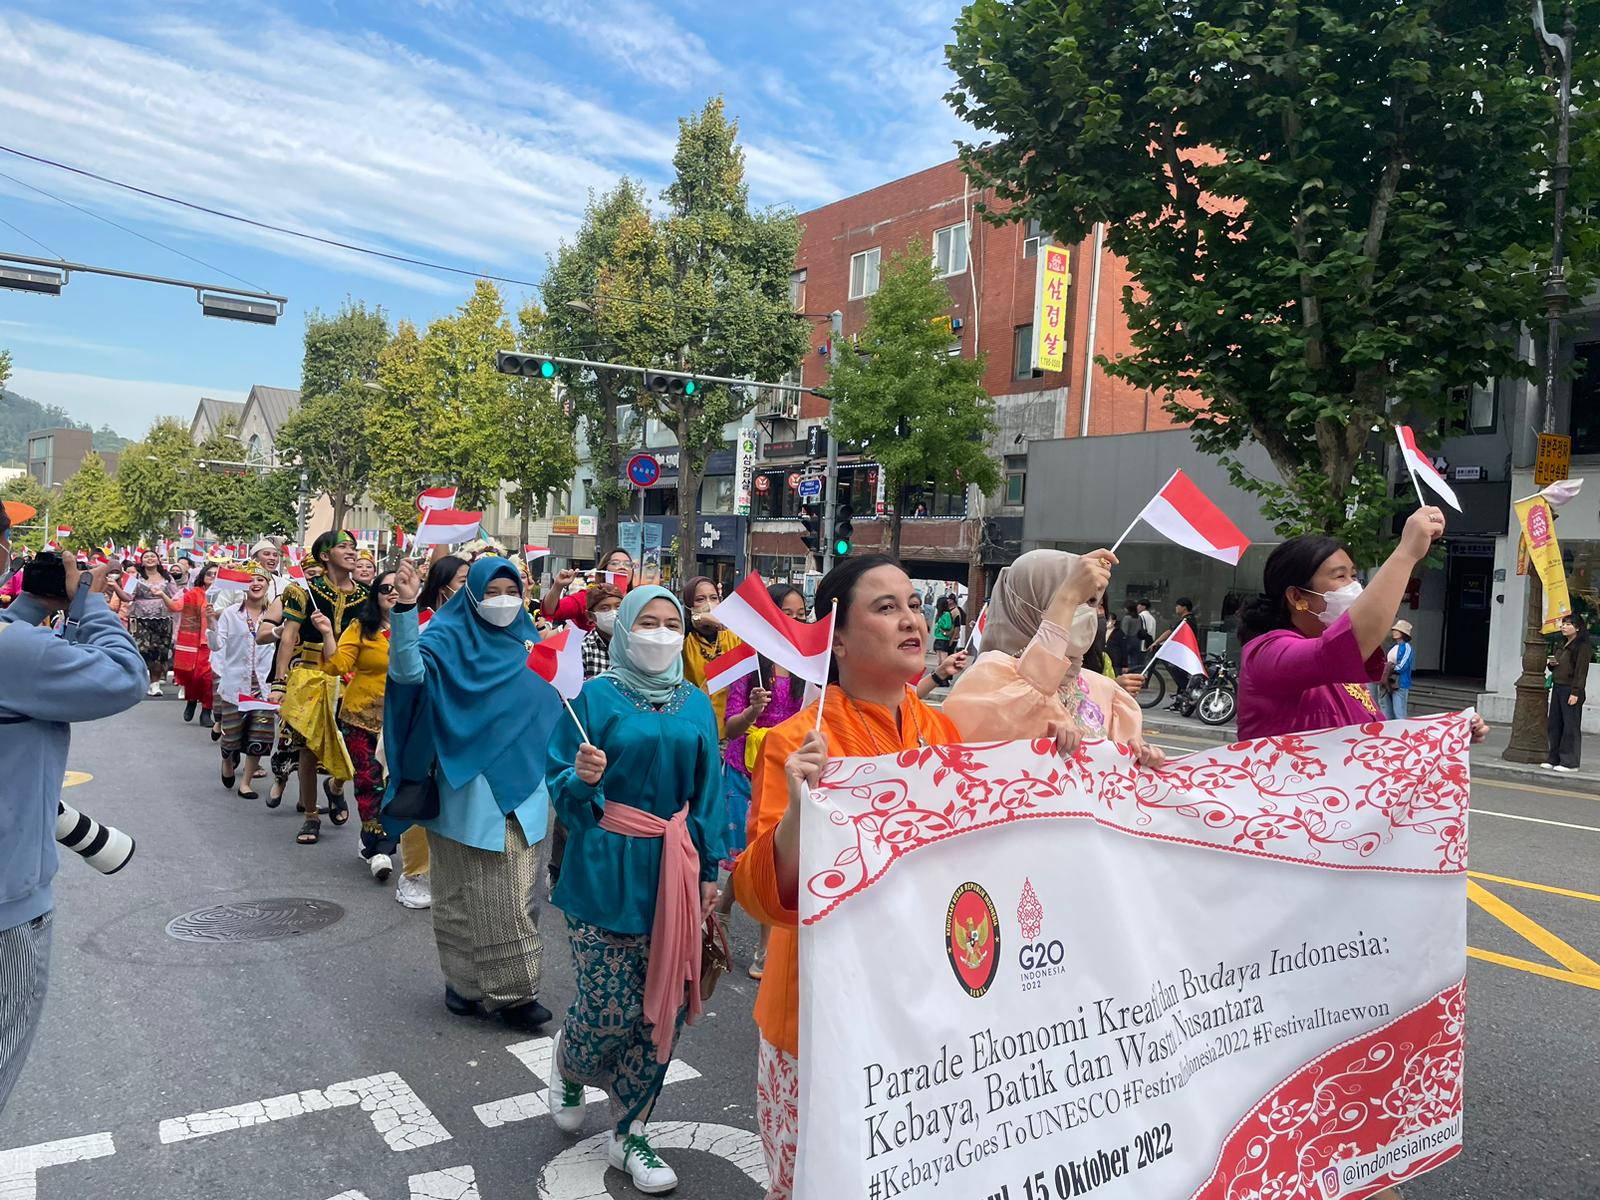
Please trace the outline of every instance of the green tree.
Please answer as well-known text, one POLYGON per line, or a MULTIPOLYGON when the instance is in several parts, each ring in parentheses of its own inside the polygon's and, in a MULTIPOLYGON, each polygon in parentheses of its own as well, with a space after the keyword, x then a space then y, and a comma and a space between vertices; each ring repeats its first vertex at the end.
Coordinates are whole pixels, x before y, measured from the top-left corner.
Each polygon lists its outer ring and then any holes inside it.
MULTIPOLYGON (((531 520, 543 514, 549 495, 571 481, 578 462, 574 423, 549 381, 513 380, 503 390, 497 412, 493 413, 495 465, 502 479, 511 486, 510 497, 520 516, 520 545, 527 545, 531 520)), ((524 348, 536 348, 543 325, 543 312, 531 302, 518 313, 519 338, 524 348)))
POLYGON ((72 528, 71 545, 75 548, 100 548, 110 538, 121 540, 133 532, 129 514, 123 502, 118 483, 108 475, 104 461, 97 452, 85 456, 74 475, 64 483, 52 512, 52 520, 72 528))
POLYGON ((369 413, 372 466, 368 492, 394 523, 414 531, 417 517, 415 498, 426 488, 436 485, 431 468, 421 450, 423 443, 422 401, 428 375, 422 361, 422 339, 414 323, 402 319, 379 359, 378 378, 380 386, 369 413))
POLYGON ((188 507, 194 512, 198 528, 227 543, 251 538, 256 532, 251 520, 250 501, 252 478, 250 472, 242 475, 215 464, 239 461, 242 451, 238 441, 232 436, 238 426, 230 419, 196 450, 197 469, 191 478, 187 493, 188 507))
MULTIPOLYGON (((994 195, 991 220, 1035 219, 1070 243, 1106 221, 1108 249, 1126 260, 1139 285, 1123 294, 1134 351, 1106 368, 1164 396, 1168 411, 1191 424, 1198 446, 1230 464, 1236 483, 1260 496, 1282 534, 1316 529, 1342 537, 1369 562, 1393 509, 1375 449, 1392 444, 1394 421, 1431 429, 1451 411, 1451 387, 1526 372, 1510 332, 1539 313, 1539 262, 1549 241, 1550 203, 1535 185, 1545 168, 1555 108, 1523 3, 1417 0, 1382 6, 1339 0, 1262 7, 1247 0, 1120 0, 1094 5, 973 0, 960 15, 948 57, 959 83, 948 99, 990 141, 961 150, 969 175, 994 195), (1252 479, 1234 457, 1248 439, 1267 449, 1280 479, 1252 479)), ((1576 92, 1591 113, 1600 89, 1593 56, 1576 92)), ((1579 29, 1600 26, 1596 0, 1581 0, 1579 29)))
MULTIPOLYGON (((638 213, 619 225, 612 260, 601 270, 596 298, 600 326, 633 363, 704 375, 772 380, 789 373, 810 347, 809 325, 790 302, 790 280, 802 230, 791 212, 751 212, 736 122, 728 121, 721 98, 713 98, 696 116, 680 119, 673 180, 662 195, 666 211, 657 219, 638 213)), ((693 529, 707 457, 727 443, 725 427, 748 412, 756 399, 755 389, 702 384, 686 394, 636 392, 638 415, 658 418, 675 434, 678 444, 679 572, 686 577, 698 569, 693 529)))
MULTIPOLYGON (((649 223, 648 209, 641 187, 625 178, 599 198, 591 196, 582 224, 570 243, 564 242, 549 262, 542 291, 546 309, 535 348, 566 357, 605 361, 628 361, 631 350, 616 339, 614 324, 603 319, 602 284, 621 270, 623 233, 649 223)), ((593 475, 586 499, 599 510, 597 541, 602 548, 617 545, 620 515, 632 493, 622 478, 622 465, 638 444, 638 425, 619 421, 619 408, 634 403, 640 378, 632 373, 600 370, 567 373, 563 380, 583 429, 587 456, 593 475)))
POLYGON ((367 426, 377 385, 378 363, 390 336, 382 309, 367 309, 363 304, 348 299, 334 317, 314 311, 307 318, 302 373, 302 403, 284 424, 278 435, 278 458, 288 462, 298 457, 314 493, 327 494, 332 505, 334 527, 340 527, 348 510, 365 492, 371 468, 371 441, 367 426))
POLYGON ((144 439, 125 450, 119 461, 117 482, 127 513, 130 532, 148 540, 174 536, 179 518, 188 511, 187 499, 195 461, 195 450, 188 428, 175 418, 166 417, 153 424, 144 439))
POLYGON ((268 535, 291 537, 296 536, 298 521, 298 472, 293 469, 281 469, 269 472, 252 474, 245 483, 247 502, 246 527, 250 538, 268 535))
POLYGON ((942 321, 950 305, 948 289, 936 276, 926 245, 914 239, 903 253, 892 256, 880 275, 879 290, 866 303, 866 322, 853 349, 845 347, 835 363, 828 388, 832 409, 829 431, 841 441, 859 445, 877 461, 893 504, 889 517, 889 553, 899 556, 906 489, 932 482, 952 487, 971 485, 986 493, 998 486, 1000 473, 988 447, 995 430, 992 404, 981 383, 986 360, 950 354, 949 326, 942 321))

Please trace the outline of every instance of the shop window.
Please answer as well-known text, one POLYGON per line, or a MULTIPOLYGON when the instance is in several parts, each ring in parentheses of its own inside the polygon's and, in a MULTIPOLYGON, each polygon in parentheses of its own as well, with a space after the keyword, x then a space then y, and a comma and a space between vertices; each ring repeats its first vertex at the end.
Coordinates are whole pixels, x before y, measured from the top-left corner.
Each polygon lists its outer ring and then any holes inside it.
POLYGON ((1574 371, 1569 409, 1571 417, 1572 450, 1574 454, 1600 454, 1600 342, 1579 343, 1574 350, 1574 371))

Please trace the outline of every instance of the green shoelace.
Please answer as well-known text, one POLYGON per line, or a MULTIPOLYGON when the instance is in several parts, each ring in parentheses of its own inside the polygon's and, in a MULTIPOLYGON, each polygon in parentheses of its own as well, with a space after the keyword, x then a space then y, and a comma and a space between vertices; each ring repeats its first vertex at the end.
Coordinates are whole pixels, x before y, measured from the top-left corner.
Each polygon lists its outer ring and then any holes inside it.
POLYGON ((636 1154, 647 1167, 654 1169, 666 1165, 659 1158, 644 1135, 628 1135, 625 1139, 625 1159, 628 1154, 636 1154))
POLYGON ((562 1078, 562 1105, 567 1108, 580 1106, 583 1102, 584 1088, 582 1084, 574 1083, 562 1078))

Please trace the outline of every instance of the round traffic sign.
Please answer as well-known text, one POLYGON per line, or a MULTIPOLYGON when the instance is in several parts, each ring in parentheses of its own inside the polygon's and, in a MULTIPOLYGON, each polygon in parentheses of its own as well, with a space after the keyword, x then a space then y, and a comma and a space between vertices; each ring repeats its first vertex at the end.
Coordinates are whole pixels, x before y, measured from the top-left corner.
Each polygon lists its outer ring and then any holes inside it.
POLYGON ((180 536, 184 538, 192 538, 194 535, 194 528, 189 526, 183 526, 180 531, 180 536))
POLYGON ((770 491, 771 484, 771 480, 769 476, 765 475, 759 475, 755 478, 754 487, 757 492, 764 494, 770 491))
POLYGON ((659 481, 661 472, 658 460, 652 455, 641 453, 633 456, 627 465, 627 474, 630 481, 636 486, 642 488, 649 488, 659 481))

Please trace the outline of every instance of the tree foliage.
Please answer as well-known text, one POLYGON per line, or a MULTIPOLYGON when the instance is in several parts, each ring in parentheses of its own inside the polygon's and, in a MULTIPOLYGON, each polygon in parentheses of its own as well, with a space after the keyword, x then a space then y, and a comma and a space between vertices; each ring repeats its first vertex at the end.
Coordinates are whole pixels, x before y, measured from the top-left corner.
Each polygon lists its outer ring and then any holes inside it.
POLYGON ((414 502, 421 491, 435 484, 434 473, 420 450, 423 445, 422 398, 426 387, 422 353, 422 339, 414 323, 402 319, 378 363, 379 392, 375 394, 368 416, 372 443, 369 494, 395 524, 414 530, 417 513, 414 502))
POLYGON ((129 532, 150 541, 175 535, 178 518, 188 510, 188 495, 195 456, 195 449, 188 428, 175 418, 166 417, 153 424, 144 439, 125 450, 119 461, 117 483, 127 514, 129 532))
POLYGON ((935 275, 927 246, 914 239, 904 252, 891 257, 881 273, 879 289, 866 303, 866 322, 853 349, 844 347, 835 365, 828 388, 832 406, 830 431, 842 441, 859 445, 877 461, 894 506, 890 515, 890 552, 898 557, 905 488, 931 481, 954 487, 972 484, 985 493, 999 485, 999 472, 988 445, 995 430, 992 404, 981 383, 986 360, 950 354, 950 329, 942 320, 949 308, 949 292, 935 275))
MULTIPOLYGON (((578 464, 574 422, 549 381, 508 379, 497 410, 492 410, 495 433, 493 441, 495 467, 510 489, 510 498, 520 517, 520 545, 528 543, 530 521, 544 513, 548 496, 569 483, 578 464)), ((544 323, 542 310, 530 302, 517 315, 522 347, 535 348, 544 323)))
MULTIPOLYGON (((1107 369, 1165 397, 1168 411, 1191 423, 1198 446, 1232 464, 1236 482, 1261 496, 1284 534, 1313 528, 1338 535, 1370 553, 1392 506, 1374 448, 1391 443, 1393 421, 1430 428, 1451 411, 1450 388, 1527 371, 1508 332, 1539 315, 1539 265, 1549 241, 1550 205, 1534 186, 1545 167, 1555 108, 1524 5, 1503 0, 1413 0, 1382 6, 1339 0, 1263 7, 1248 0, 1118 0, 1092 5, 973 0, 960 16, 948 58, 960 81, 949 97, 958 113, 994 140, 962 149, 968 173, 1009 209, 993 219, 1034 218, 1070 242, 1107 221, 1107 247, 1128 262, 1140 288, 1123 295, 1134 351, 1107 369), (1247 478, 1232 457, 1251 438, 1268 450, 1280 480, 1247 478)), ((1592 70, 1578 83, 1591 113, 1599 90, 1592 70)))

